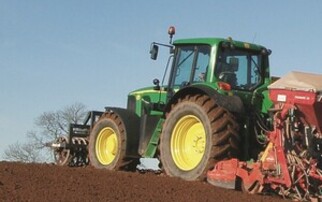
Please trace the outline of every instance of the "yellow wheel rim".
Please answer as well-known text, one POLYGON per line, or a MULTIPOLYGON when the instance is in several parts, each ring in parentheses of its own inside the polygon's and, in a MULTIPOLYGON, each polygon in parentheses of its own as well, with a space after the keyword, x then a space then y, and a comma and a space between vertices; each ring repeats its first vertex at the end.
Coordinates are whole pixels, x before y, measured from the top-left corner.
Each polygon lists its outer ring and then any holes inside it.
POLYGON ((99 162, 103 165, 107 165, 113 162, 117 154, 118 148, 118 139, 115 131, 110 127, 105 127, 100 131, 96 140, 95 149, 96 155, 99 162))
POLYGON ((201 121, 195 116, 191 115, 188 115, 181 118, 176 124, 173 131, 171 138, 170 146, 172 158, 174 161, 177 167, 184 171, 188 171, 196 168, 201 161, 203 157, 205 152, 206 142, 206 135, 204 127, 201 121))

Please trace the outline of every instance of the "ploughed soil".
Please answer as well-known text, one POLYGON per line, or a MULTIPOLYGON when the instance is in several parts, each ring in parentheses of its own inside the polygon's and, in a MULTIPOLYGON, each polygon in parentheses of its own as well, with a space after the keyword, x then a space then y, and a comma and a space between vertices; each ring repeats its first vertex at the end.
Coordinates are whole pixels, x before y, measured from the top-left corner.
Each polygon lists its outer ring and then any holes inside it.
POLYGON ((89 166, 85 168, 60 167, 52 164, 29 164, 4 161, 0 163, 0 201, 184 201, 188 202, 199 201, 214 201, 218 202, 239 201, 248 201, 255 202, 260 201, 264 202, 277 201, 287 201, 275 196, 252 195, 236 191, 215 187, 205 182, 193 181, 186 181, 176 178, 169 177, 163 174, 131 172, 111 171, 95 169, 89 166))

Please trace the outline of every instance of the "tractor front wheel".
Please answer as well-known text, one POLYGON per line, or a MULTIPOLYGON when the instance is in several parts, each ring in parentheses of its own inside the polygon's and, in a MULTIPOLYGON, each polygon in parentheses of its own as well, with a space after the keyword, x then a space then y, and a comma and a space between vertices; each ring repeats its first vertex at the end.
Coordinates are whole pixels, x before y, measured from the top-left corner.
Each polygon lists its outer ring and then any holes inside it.
POLYGON ((124 126, 120 118, 114 113, 106 113, 101 116, 100 120, 96 123, 90 135, 89 146, 89 153, 90 161, 91 165, 97 168, 101 168, 111 170, 116 170, 120 169, 124 162, 126 149, 126 136, 124 126))

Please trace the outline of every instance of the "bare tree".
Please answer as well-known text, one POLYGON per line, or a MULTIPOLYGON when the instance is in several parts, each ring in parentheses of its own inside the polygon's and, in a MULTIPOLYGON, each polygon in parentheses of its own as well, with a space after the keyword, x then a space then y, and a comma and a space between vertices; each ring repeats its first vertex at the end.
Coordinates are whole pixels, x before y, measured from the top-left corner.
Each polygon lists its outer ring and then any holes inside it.
POLYGON ((27 142, 22 144, 18 142, 14 144, 9 146, 4 152, 3 158, 7 160, 27 162, 32 162, 51 161, 52 159, 51 151, 46 147, 46 143, 53 141, 60 136, 68 135, 69 125, 71 123, 78 124, 83 121, 87 113, 85 105, 79 103, 75 103, 62 109, 54 112, 43 112, 40 116, 36 118, 35 123, 37 131, 28 131, 26 134, 27 142))
POLYGON ((55 112, 45 112, 38 117, 35 122, 36 126, 41 130, 37 133, 33 132, 30 132, 27 134, 34 143, 37 143, 37 147, 45 147, 47 142, 57 139, 60 136, 67 135, 69 131, 69 123, 79 124, 82 120, 83 121, 87 113, 86 108, 83 104, 79 103, 74 104, 66 107, 63 110, 59 110, 55 112))
POLYGON ((28 163, 35 162, 40 162, 42 159, 41 155, 39 150, 34 149, 34 145, 30 143, 26 143, 22 144, 18 142, 14 143, 16 144, 9 145, 7 150, 4 151, 4 158, 8 160, 15 161, 19 161, 28 163))

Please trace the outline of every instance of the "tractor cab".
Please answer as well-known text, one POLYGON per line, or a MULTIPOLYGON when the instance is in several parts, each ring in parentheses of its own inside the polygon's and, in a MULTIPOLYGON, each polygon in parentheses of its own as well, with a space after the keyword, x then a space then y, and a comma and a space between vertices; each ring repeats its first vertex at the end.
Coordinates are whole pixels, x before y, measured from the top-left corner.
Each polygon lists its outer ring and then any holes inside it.
POLYGON ((263 103, 263 99, 257 99, 261 97, 266 98, 267 87, 270 83, 269 66, 268 56, 270 55, 271 51, 262 46, 232 40, 231 38, 226 39, 218 38, 195 38, 193 39, 185 39, 175 40, 171 49, 172 65, 168 74, 168 83, 164 88, 167 92, 167 102, 170 102, 176 93, 186 88, 191 88, 189 92, 185 90, 187 93, 191 93, 194 89, 198 89, 208 94, 208 91, 214 91, 222 95, 235 95, 240 97, 245 106, 253 106, 257 104, 257 108, 266 110, 270 107, 271 103, 263 103), (264 92, 264 96, 257 96, 264 92), (209 88, 213 90, 204 90, 209 88))
POLYGON ((269 62, 268 57, 272 51, 262 46, 233 40, 229 37, 228 39, 218 38, 201 38, 181 39, 172 41, 175 31, 175 27, 170 27, 168 31, 170 38, 169 44, 165 44, 153 42, 150 49, 151 59, 155 60, 157 59, 160 46, 168 48, 170 54, 161 83, 157 78, 153 82, 154 86, 136 90, 130 93, 128 99, 128 109, 134 111, 141 117, 145 105, 148 104, 148 113, 157 114, 161 114, 168 110, 170 105, 176 102, 176 100, 188 94, 200 93, 207 94, 211 97, 220 95, 227 96, 235 96, 240 98, 241 102, 234 98, 231 104, 227 103, 225 98, 220 98, 219 102, 230 111, 240 113, 243 107, 245 111, 254 110, 265 113, 273 104, 269 101, 267 87, 271 82, 269 70, 269 62))

